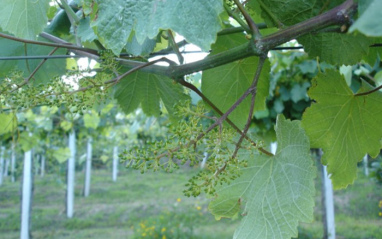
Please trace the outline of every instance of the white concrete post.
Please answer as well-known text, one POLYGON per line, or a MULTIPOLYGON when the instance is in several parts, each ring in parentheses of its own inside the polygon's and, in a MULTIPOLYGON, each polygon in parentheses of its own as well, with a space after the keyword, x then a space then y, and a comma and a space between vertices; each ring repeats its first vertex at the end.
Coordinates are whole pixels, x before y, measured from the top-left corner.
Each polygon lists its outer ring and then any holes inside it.
MULTIPOLYGON (((323 217, 324 227, 324 238, 331 239, 335 239, 336 235, 335 234, 335 213, 334 209, 333 188, 332 183, 327 172, 326 167, 327 166, 322 165, 322 191, 323 201, 322 199, 324 214, 323 212, 324 219, 323 217)), ((319 150, 318 155, 321 160, 322 151, 320 150, 319 150)))
POLYGON ((205 166, 206 162, 208 158, 208 153, 206 152, 204 152, 204 155, 201 165, 202 170, 205 166))
POLYGON ((45 161, 46 163, 45 158, 45 152, 39 157, 41 157, 40 160, 41 158, 40 176, 43 177, 44 177, 45 173, 45 161))
POLYGON ((23 239, 29 239, 30 237, 30 216, 31 208, 32 186, 32 150, 31 150, 24 153, 23 177, 22 184, 22 191, 21 214, 21 229, 20 238, 23 239))
POLYGON ((15 174, 16 158, 16 154, 15 149, 16 145, 15 142, 12 142, 11 153, 11 181, 14 182, 15 182, 15 174))
POLYGON ((118 146, 114 146, 113 151, 113 168, 112 179, 115 183, 117 181, 118 169, 118 146))
POLYGON ((3 146, 1 146, 0 153, 0 186, 1 186, 3 182, 3 178, 4 162, 4 157, 5 147, 3 146))
POLYGON ((92 139, 93 138, 89 137, 87 143, 87 155, 86 159, 85 176, 84 194, 84 198, 85 197, 89 196, 90 191, 91 175, 92 154, 92 139))
POLYGON ((68 219, 73 217, 74 209, 74 198, 75 178, 75 163, 76 147, 75 142, 76 144, 75 132, 73 128, 69 135, 69 147, 71 154, 70 158, 68 159, 67 178, 67 194, 66 207, 67 215, 68 219))
POLYGON ((368 155, 366 154, 363 159, 364 172, 366 176, 369 176, 368 161, 368 155))

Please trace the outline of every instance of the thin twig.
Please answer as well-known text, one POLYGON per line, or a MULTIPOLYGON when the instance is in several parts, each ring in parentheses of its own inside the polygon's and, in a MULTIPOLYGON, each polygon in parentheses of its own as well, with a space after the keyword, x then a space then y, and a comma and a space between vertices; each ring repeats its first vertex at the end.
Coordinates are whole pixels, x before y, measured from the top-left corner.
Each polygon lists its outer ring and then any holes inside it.
POLYGON ((249 26, 235 13, 233 12, 227 4, 224 4, 224 7, 229 16, 236 20, 244 29, 247 32, 251 32, 251 30, 249 26))
POLYGON ((173 34, 171 30, 166 31, 168 32, 169 40, 170 44, 172 47, 172 48, 177 56, 178 59, 180 64, 183 64, 184 60, 183 56, 182 55, 179 50, 179 48, 176 42, 175 41, 173 34))
MULTIPOLYGON (((239 33, 244 33, 242 32, 247 31, 242 27, 229 27, 224 29, 219 32, 218 31, 218 36, 230 34, 239 33)), ((256 24, 257 28, 260 29, 266 29, 267 27, 268 26, 264 23, 260 23, 256 24)))
MULTIPOLYGON (((217 112, 218 114, 222 116, 223 114, 223 112, 212 103, 200 90, 193 85, 183 80, 179 81, 179 83, 187 88, 188 88, 193 91, 200 96, 203 100, 204 101, 213 108, 213 110, 217 112)), ((241 135, 244 135, 244 138, 250 142, 254 147, 257 147, 257 145, 252 139, 248 137, 248 135, 243 134, 243 132, 228 118, 226 118, 226 122, 238 133, 241 135)), ((265 149, 261 147, 257 149, 268 156, 273 156, 273 154, 269 152, 265 149)))
MULTIPOLYGON (((261 57, 252 83, 250 87, 247 89, 252 89, 251 94, 252 94, 251 101, 250 111, 249 112, 247 121, 244 129, 236 145, 234 152, 232 155, 231 160, 235 159, 240 148, 241 148, 241 144, 243 140, 247 134, 252 118, 254 109, 255 102, 255 98, 257 91, 257 85, 266 57, 261 57)), ((228 165, 229 161, 226 161, 223 166, 214 173, 215 177, 225 170, 228 165)))
POLYGON ((3 60, 27 60, 44 59, 59 59, 76 58, 80 58, 85 56, 75 55, 38 55, 36 56, 16 56, 0 57, 0 61, 3 60))
MULTIPOLYGON (((54 47, 63 48, 74 50, 78 50, 83 52, 87 52, 93 54, 98 55, 98 53, 96 50, 92 49, 75 46, 69 43, 61 44, 45 42, 30 40, 18 38, 4 33, 0 32, 0 37, 1 37, 12 40, 29 44, 32 44, 46 46, 54 47)), ((39 34, 42 35, 48 35, 50 34, 44 33, 39 34)))
POLYGON ((254 21, 247 12, 244 7, 240 2, 239 0, 234 0, 235 3, 240 11, 244 17, 248 25, 251 30, 252 34, 254 35, 255 39, 259 39, 261 37, 261 33, 260 33, 259 29, 254 21))
POLYGON ((379 86, 375 88, 372 90, 366 92, 358 93, 353 96, 357 96, 355 97, 360 96, 368 95, 377 91, 381 89, 382 89, 382 85, 380 86, 379 86))
POLYGON ((162 58, 149 62, 143 65, 137 66, 112 80, 106 81, 105 84, 115 83, 115 84, 117 83, 123 78, 132 73, 141 69, 159 62, 166 62, 171 65, 176 65, 176 63, 172 61, 165 57, 162 57, 162 58))
MULTIPOLYGON (((263 68, 265 61, 266 57, 260 57, 259 63, 257 69, 252 83, 250 87, 251 88, 254 90, 250 93, 252 94, 251 101, 250 109, 245 127, 243 131, 243 134, 246 135, 250 126, 253 115, 255 102, 255 98, 257 93, 257 85, 263 68)), ((242 142, 244 138, 242 134, 236 145, 235 150, 232 156, 232 159, 236 158, 238 152, 240 148, 242 142)))

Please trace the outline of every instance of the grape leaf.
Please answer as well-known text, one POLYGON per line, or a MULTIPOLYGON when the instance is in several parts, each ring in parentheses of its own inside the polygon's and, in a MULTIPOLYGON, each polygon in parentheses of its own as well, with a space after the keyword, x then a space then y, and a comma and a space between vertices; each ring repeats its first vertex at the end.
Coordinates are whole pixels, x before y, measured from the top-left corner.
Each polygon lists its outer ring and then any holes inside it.
POLYGON ((116 86, 116 91, 114 96, 117 100, 121 107, 126 113, 130 113, 141 105, 144 113, 148 115, 159 116, 161 112, 160 107, 160 101, 161 99, 168 112, 172 115, 174 111, 173 107, 176 102, 189 99, 189 97, 183 93, 183 89, 179 84, 174 84, 173 80, 163 76, 138 71, 131 74, 121 80, 116 86))
POLYGON ((46 26, 48 20, 47 15, 50 0, 36 0, 32 1, 18 0, 4 0, 1 2, 0 15, 0 26, 3 30, 11 33, 18 37, 22 38, 35 40, 40 32, 41 33, 46 26))
MULTIPOLYGON (((20 55, 24 55, 24 48, 22 43, 3 38, 0 38, 0 54, 2 57, 20 55)), ((18 61, 0 61, 0 69, 1 69, 0 73, 0 77, 4 77, 6 76, 17 67, 18 61)))
MULTIPOLYGON (((258 63, 258 57, 252 57, 234 62, 208 70, 204 71, 202 75, 202 91, 218 108, 224 112, 230 108, 250 86, 253 80, 258 63)), ((270 65, 268 59, 264 64, 257 88, 257 92, 255 100, 255 111, 266 110, 265 100, 269 93, 269 79, 270 65)), ((245 36, 242 34, 234 34, 230 35, 219 37, 217 41, 212 47, 212 55, 223 51, 246 42, 245 36)), ((243 128, 247 120, 251 102, 250 95, 230 114, 229 118, 239 127, 243 128)))
POLYGON ((58 163, 63 163, 67 161, 71 156, 71 153, 69 148, 67 147, 63 147, 65 148, 48 149, 47 152, 48 150, 47 154, 50 155, 57 160, 58 163))
POLYGON ((26 152, 32 149, 36 146, 37 146, 40 139, 36 134, 32 134, 26 131, 24 131, 21 133, 20 134, 18 142, 20 144, 21 148, 24 152, 26 152))
POLYGON ((87 17, 80 20, 77 30, 77 36, 80 37, 82 42, 86 42, 84 41, 91 42, 98 38, 97 37, 94 32, 92 28, 90 26, 90 19, 91 18, 87 17))
MULTIPOLYGON (((346 83, 345 79, 337 72, 331 70, 318 76, 317 82, 311 88, 308 93, 310 97, 316 101, 303 115, 302 124, 311 142, 311 147, 322 148, 324 152, 322 159, 323 164, 327 165, 328 172, 331 176, 334 188, 338 189, 343 188, 352 183, 356 177, 357 167, 357 162, 361 161, 366 152, 374 158, 378 155, 381 147, 380 142, 382 135, 382 128, 380 124, 382 121, 382 92, 377 92, 364 96, 355 96, 346 83)), ((371 87, 367 83, 363 82, 360 92, 370 91, 371 87)))
POLYGON ((84 124, 86 128, 91 128, 96 129, 98 126, 100 122, 100 118, 97 112, 93 110, 89 113, 84 114, 83 118, 84 120, 84 124))
POLYGON ((362 15, 356 20, 354 24, 350 27, 349 32, 358 31, 368 36, 374 36, 372 37, 382 36, 382 26, 380 23, 382 19, 381 14, 382 5, 382 1, 380 0, 375 0, 371 2, 365 1, 368 2, 368 7, 364 10, 362 15))
POLYGON ((156 41, 157 42, 155 38, 153 39, 146 38, 143 43, 140 44, 137 40, 135 36, 135 34, 134 33, 127 43, 125 48, 127 52, 134 56, 148 56, 154 49, 156 45, 156 41))
MULTIPOLYGON (((374 46, 369 48, 369 53, 368 55, 363 57, 363 61, 364 60, 371 65, 374 65, 377 61, 379 64, 380 59, 382 55, 382 51, 381 47, 374 46)), ((372 41, 370 45, 377 44, 381 44, 382 42, 382 37, 377 37, 379 38, 371 38, 372 41)))
POLYGON ((153 39, 158 33, 160 29, 171 29, 186 38, 188 42, 192 43, 199 46, 204 50, 208 50, 210 46, 216 39, 216 34, 221 28, 221 24, 219 15, 223 10, 222 1, 218 0, 209 1, 199 0, 185 0, 181 1, 175 0, 168 0, 164 1, 156 0, 142 0, 138 1, 124 0, 118 0, 114 1, 98 1, 98 14, 92 25, 95 29, 101 43, 106 47, 111 49, 114 53, 118 55, 126 44, 127 40, 134 30, 138 43, 142 44, 146 38, 153 39))
MULTIPOLYGON (((332 8, 342 3, 344 0, 321 1, 313 0, 263 0, 262 3, 267 9, 262 8, 262 16, 266 22, 270 26, 277 26, 277 23, 274 22, 275 19, 270 15, 273 15, 279 21, 284 25, 288 26, 293 25, 308 19, 332 8)), ((251 0, 251 2, 258 2, 256 0, 251 0)), ((257 4, 253 3, 251 4, 257 4)))
POLYGON ((0 113, 0 123, 1 121, 0 128, 0 135, 15 131, 17 127, 17 119, 15 115, 13 114, 0 113))
POLYGON ((281 239, 296 237, 298 233, 297 228, 298 221, 308 222, 313 220, 314 195, 315 195, 314 180, 316 170, 311 159, 309 141, 304 131, 301 127, 299 121, 289 121, 279 114, 275 128, 278 144, 276 155, 272 157, 264 155, 256 155, 252 158, 248 159, 248 167, 242 169, 242 176, 230 183, 217 189, 217 198, 209 204, 209 208, 218 219, 222 217, 231 217, 238 213, 240 208, 238 204, 245 203, 244 212, 244 216, 239 227, 235 233, 234 238, 244 239, 249 238, 268 238, 281 239))
POLYGON ((355 35, 332 33, 322 33, 320 34, 309 34, 305 36, 298 38, 298 41, 303 45, 305 50, 311 58, 319 57, 320 61, 324 61, 331 64, 336 65, 350 65, 358 63, 363 57, 369 53, 369 45, 373 42, 365 36, 359 34, 355 35))
POLYGON ((66 10, 61 9, 56 13, 54 17, 50 22, 50 23, 44 30, 44 32, 60 37, 65 37, 70 34, 70 28, 71 24, 67 14, 65 11, 66 10))

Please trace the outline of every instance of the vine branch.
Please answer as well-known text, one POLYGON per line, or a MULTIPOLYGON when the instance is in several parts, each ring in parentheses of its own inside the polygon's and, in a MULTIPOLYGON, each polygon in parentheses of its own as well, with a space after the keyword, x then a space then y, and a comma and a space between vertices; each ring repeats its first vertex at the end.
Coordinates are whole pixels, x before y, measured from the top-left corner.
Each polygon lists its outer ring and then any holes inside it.
MULTIPOLYGON (((252 56, 259 56, 280 45, 291 40, 311 32, 317 31, 330 26, 339 25, 349 22, 353 13, 357 6, 354 0, 347 0, 342 4, 322 14, 298 24, 288 27, 270 35, 249 41, 245 44, 215 55, 209 56, 202 60, 196 62, 180 65, 169 66, 169 67, 154 65, 142 68, 147 72, 163 75, 176 80, 180 79, 184 76, 192 73, 212 68, 245 58, 252 56)), ((0 37, 4 37, 9 39, 27 43, 43 45, 55 47, 66 48, 77 54, 85 56, 99 61, 99 55, 96 50, 74 46, 65 42, 61 39, 46 33, 41 33, 40 36, 57 43, 50 43, 27 40, 18 38, 0 33, 0 37)), ((137 67, 146 63, 120 58, 115 58, 123 65, 131 67, 137 67)))

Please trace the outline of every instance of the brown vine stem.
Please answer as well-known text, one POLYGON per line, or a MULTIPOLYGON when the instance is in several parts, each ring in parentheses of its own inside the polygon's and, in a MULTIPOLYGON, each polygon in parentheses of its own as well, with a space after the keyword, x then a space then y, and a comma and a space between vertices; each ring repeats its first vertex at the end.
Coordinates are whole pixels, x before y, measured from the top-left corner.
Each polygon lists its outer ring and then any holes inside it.
POLYGON ((246 11, 244 7, 240 2, 239 0, 234 0, 235 3, 240 11, 244 17, 255 38, 255 39, 259 39, 261 37, 261 33, 260 33, 259 29, 254 21, 250 16, 247 11, 246 11))
MULTIPOLYGON (((229 122, 228 121, 228 117, 242 102, 248 95, 252 93, 254 89, 253 87, 249 87, 242 95, 224 114, 219 110, 221 114, 221 117, 216 120, 213 124, 209 126, 206 130, 199 134, 195 140, 190 140, 186 145, 186 147, 188 147, 195 144, 216 127, 220 125, 225 121, 229 122)), ((166 152, 161 154, 156 157, 158 159, 180 149, 180 147, 173 148, 175 149, 169 150, 172 152, 166 152)), ((234 126, 235 130, 238 129, 240 134, 244 138, 249 139, 249 137, 244 134, 237 126, 232 123, 234 126)), ((189 88, 189 84, 192 86, 191 88, 197 88, 191 84, 187 82, 183 80, 181 84, 189 88)), ((270 156, 273 156, 273 154, 269 152, 262 148, 258 150, 270 156)), ((218 108, 214 105, 208 100, 213 106, 213 107, 217 109, 218 108)), ((203 98, 207 98, 204 96, 203 94, 203 98)), ((256 146, 256 143, 253 144, 256 146)), ((259 63, 259 67, 261 63, 259 63)))
POLYGON ((169 40, 171 47, 172 45, 173 50, 175 53, 177 57, 180 64, 183 64, 184 60, 183 56, 182 55, 179 50, 179 48, 176 42, 173 34, 171 30, 166 31, 168 32, 169 40))
MULTIPOLYGON (((229 122, 228 121, 228 117, 247 96, 252 93, 254 88, 253 87, 249 87, 242 95, 224 114, 219 110, 221 117, 218 119, 203 132, 199 134, 195 140, 191 140, 187 143, 186 147, 188 147, 195 144, 206 135, 210 132, 216 127, 220 125, 225 121, 229 122)), ((161 154, 156 157, 156 159, 158 159, 180 149, 180 147, 177 147, 169 151, 172 151, 170 152, 166 152, 161 154)), ((182 79, 181 84, 193 90, 193 88, 197 88, 191 84, 183 80, 182 79)), ((242 132, 238 127, 231 122, 234 128, 240 130, 238 131, 243 137, 244 138, 249 139, 249 137, 242 132)), ((262 148, 259 148, 259 152, 260 151, 270 156, 273 156, 273 154, 269 152, 262 148)), ((214 105, 208 99, 208 103, 209 101, 215 110, 218 108, 214 105)), ((259 62, 259 64, 260 68, 263 68, 260 65, 264 63, 259 62)), ((206 98, 203 94, 202 99, 206 98)), ((256 143, 254 143, 254 146, 256 146, 256 143)))
POLYGON ((244 135, 247 135, 248 130, 251 123, 252 118, 254 110, 255 100, 255 99, 257 92, 257 86, 266 58, 266 54, 264 57, 260 57, 258 67, 255 74, 253 81, 249 89, 252 89, 251 93, 252 95, 251 99, 251 103, 247 121, 245 127, 241 136, 236 145, 235 150, 232 156, 232 158, 236 158, 238 152, 240 148, 242 142, 244 138, 244 135))
MULTIPOLYGON (((245 135, 247 135, 248 130, 252 119, 254 108, 255 102, 255 98, 257 91, 257 85, 264 63, 266 59, 266 54, 264 57, 260 57, 259 63, 253 80, 251 85, 248 89, 251 93, 251 103, 247 121, 244 129, 237 143, 236 144, 234 152, 232 155, 231 160, 235 159, 240 148, 245 135)), ((214 177, 218 175, 225 170, 229 162, 230 161, 226 161, 222 167, 214 173, 214 177)))
POLYGON ((245 23, 236 13, 234 13, 226 3, 224 3, 224 7, 229 16, 236 20, 240 25, 241 26, 243 27, 245 31, 250 32, 251 32, 251 28, 246 24, 245 23))
MULTIPOLYGON (((46 46, 54 47, 63 48, 74 50, 78 50, 78 51, 91 53, 97 55, 98 55, 98 52, 97 51, 92 49, 75 46, 69 43, 61 44, 45 42, 30 40, 18 38, 4 33, 0 32, 0 37, 1 37, 15 41, 21 42, 29 44, 32 44, 46 46)), ((44 36, 51 35, 46 33, 42 33, 39 35, 41 35, 45 38, 44 36)))
MULTIPOLYGON (((224 113, 214 104, 197 88, 193 85, 183 80, 179 81, 179 83, 187 88, 188 88, 193 91, 197 94, 220 115, 223 116, 224 113)), ((254 147, 257 147, 257 145, 248 135, 244 134, 243 133, 229 118, 225 118, 226 122, 238 133, 251 143, 254 147)), ((273 154, 261 147, 257 149, 268 156, 273 156, 273 154)))
POLYGON ((358 93, 354 95, 355 97, 368 95, 373 93, 381 89, 382 89, 382 85, 380 86, 379 86, 375 88, 372 90, 366 92, 358 93))
POLYGON ((148 66, 155 64, 159 62, 166 62, 170 65, 175 65, 176 63, 170 60, 165 57, 162 57, 162 58, 146 63, 146 64, 135 67, 132 69, 117 77, 112 80, 106 81, 105 84, 115 83, 116 84, 123 78, 132 73, 148 66))

